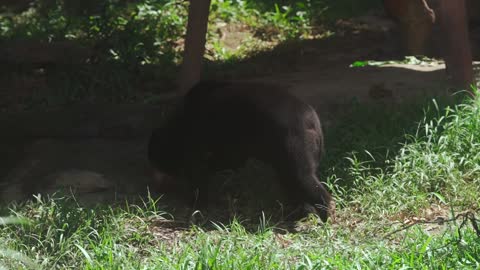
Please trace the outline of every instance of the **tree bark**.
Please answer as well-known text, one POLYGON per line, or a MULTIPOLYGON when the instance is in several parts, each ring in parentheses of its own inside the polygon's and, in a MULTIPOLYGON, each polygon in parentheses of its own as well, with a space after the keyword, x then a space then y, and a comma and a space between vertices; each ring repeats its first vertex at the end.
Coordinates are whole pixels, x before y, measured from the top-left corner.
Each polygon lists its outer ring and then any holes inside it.
POLYGON ((187 91, 200 80, 201 76, 203 57, 205 49, 206 37, 210 4, 211 0, 190 0, 186 38, 182 66, 178 84, 180 93, 183 94, 187 91))
POLYGON ((439 19, 445 43, 444 53, 444 57, 448 74, 452 77, 453 82, 469 89, 470 86, 473 82, 473 76, 472 57, 468 34, 468 28, 466 10, 465 0, 438 0, 439 4, 439 19))

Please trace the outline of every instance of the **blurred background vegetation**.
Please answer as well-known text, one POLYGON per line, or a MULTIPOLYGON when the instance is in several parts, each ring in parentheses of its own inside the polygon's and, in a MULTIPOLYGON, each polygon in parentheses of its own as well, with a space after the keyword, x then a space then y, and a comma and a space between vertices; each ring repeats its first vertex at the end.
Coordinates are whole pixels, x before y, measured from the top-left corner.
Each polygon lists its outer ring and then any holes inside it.
MULTIPOLYGON (((149 92, 153 89, 171 89, 183 48, 183 38, 186 28, 188 1, 172 0, 5 0, 0 5, 0 51, 0 62, 3 66, 0 80, 10 82, 14 89, 19 83, 30 88, 22 97, 24 109, 30 106, 63 104, 80 99, 97 99, 101 96, 109 102, 129 102, 137 99, 139 91, 149 92), (21 76, 29 72, 28 82, 21 76), (34 90, 39 88, 49 89, 41 91, 34 90), (43 77, 39 82, 34 80, 43 77), (35 86, 28 87, 29 83, 35 86)), ((209 60, 217 62, 234 61, 245 58, 256 52, 272 48, 282 42, 291 40, 319 38, 333 34, 332 27, 337 19, 360 15, 381 6, 381 0, 304 0, 296 1, 274 0, 212 0, 206 56, 209 60)), ((2 102, 11 102, 5 97, 2 102)))

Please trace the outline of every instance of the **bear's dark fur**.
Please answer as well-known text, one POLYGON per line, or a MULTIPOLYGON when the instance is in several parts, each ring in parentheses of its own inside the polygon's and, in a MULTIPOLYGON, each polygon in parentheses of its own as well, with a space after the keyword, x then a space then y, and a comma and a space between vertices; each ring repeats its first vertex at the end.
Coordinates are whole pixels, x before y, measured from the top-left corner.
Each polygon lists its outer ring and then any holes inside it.
POLYGON ((319 119, 314 109, 310 106, 286 91, 274 86, 254 83, 201 82, 192 88, 184 98, 182 106, 168 118, 164 125, 153 132, 148 148, 150 160, 154 168, 163 173, 178 178, 185 178, 192 189, 199 191, 200 198, 206 194, 208 185, 206 177, 197 177, 207 171, 212 171, 224 168, 235 168, 243 165, 248 158, 255 158, 271 165, 277 172, 282 186, 287 190, 289 199, 313 205, 322 219, 326 220, 330 213, 333 202, 330 194, 316 176, 316 171, 323 148, 323 136, 319 119))

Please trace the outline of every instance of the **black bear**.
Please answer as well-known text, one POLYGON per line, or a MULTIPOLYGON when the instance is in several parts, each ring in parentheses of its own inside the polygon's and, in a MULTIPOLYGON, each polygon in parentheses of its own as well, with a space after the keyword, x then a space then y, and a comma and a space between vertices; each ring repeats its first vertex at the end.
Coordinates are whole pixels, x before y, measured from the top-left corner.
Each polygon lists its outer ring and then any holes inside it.
POLYGON ((163 126, 154 131, 149 141, 148 150, 149 160, 155 169, 174 178, 183 178, 192 190, 199 192, 200 200, 207 197, 207 177, 198 177, 204 173, 224 168, 235 168, 243 165, 248 158, 255 158, 272 166, 278 174, 281 186, 287 190, 289 199, 312 206, 323 220, 326 220, 334 209, 331 195, 317 178, 316 172, 320 157, 323 151, 323 135, 320 122, 316 112, 312 107, 279 87, 271 85, 255 83, 236 83, 205 81, 197 84, 187 93, 181 105, 166 121, 163 126))

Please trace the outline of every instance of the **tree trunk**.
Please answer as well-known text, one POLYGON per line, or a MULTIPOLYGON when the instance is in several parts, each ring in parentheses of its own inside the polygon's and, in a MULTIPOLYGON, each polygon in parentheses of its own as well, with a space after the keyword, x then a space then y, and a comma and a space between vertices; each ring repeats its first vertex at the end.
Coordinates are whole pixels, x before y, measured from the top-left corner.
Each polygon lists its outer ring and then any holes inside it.
POLYGON ((182 67, 179 82, 179 91, 183 94, 187 91, 200 80, 202 67, 202 60, 205 49, 206 37, 210 4, 211 0, 190 0, 187 29, 182 67))
POLYGON ((465 0, 438 0, 439 4, 439 15, 440 25, 444 38, 444 42, 445 46, 444 51, 444 57, 447 69, 447 73, 452 77, 453 82, 467 88, 473 83, 473 77, 472 58, 468 34, 468 28, 466 12, 465 0))

